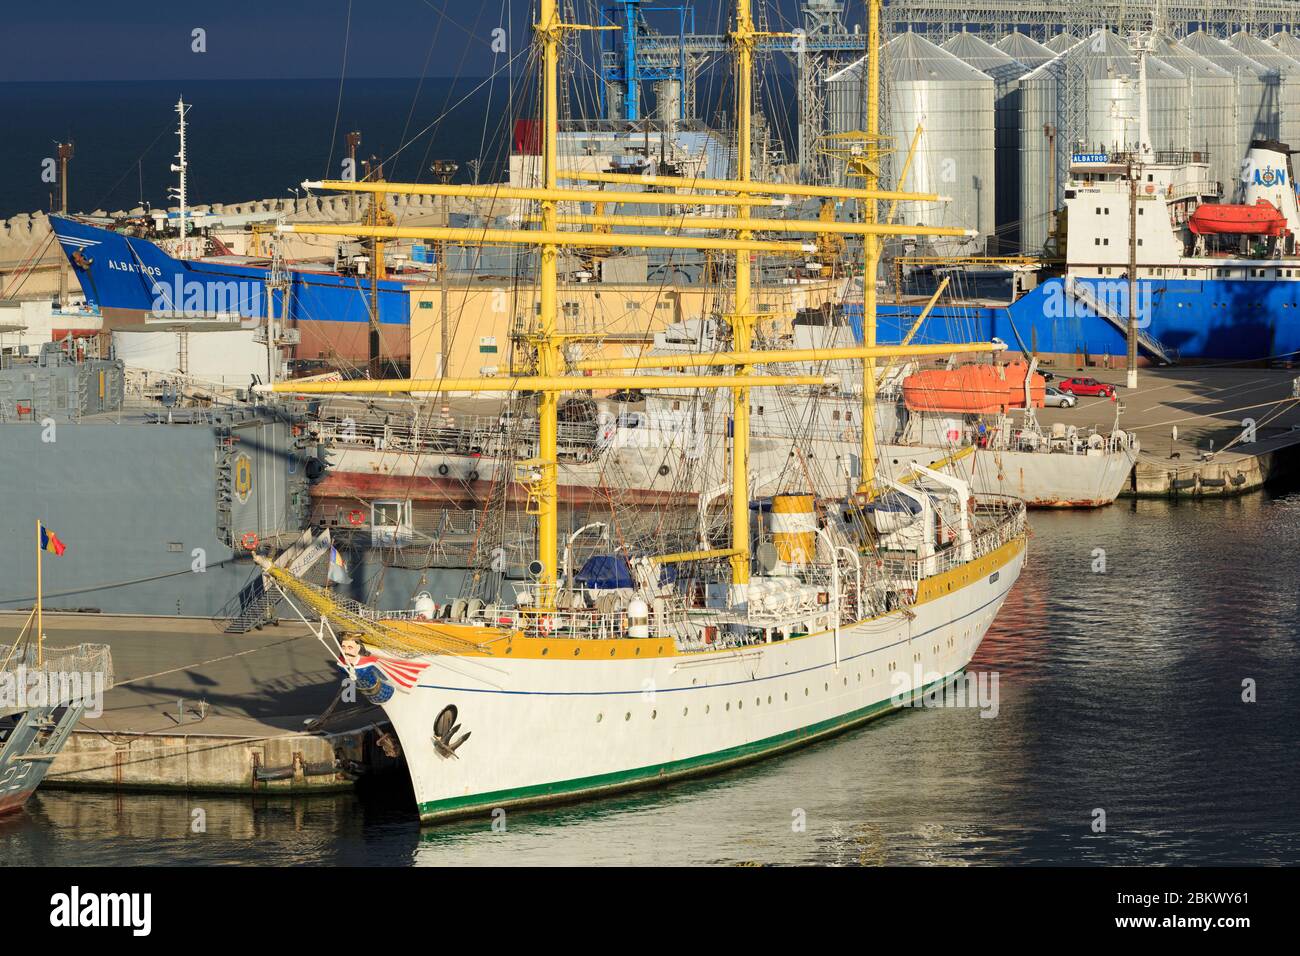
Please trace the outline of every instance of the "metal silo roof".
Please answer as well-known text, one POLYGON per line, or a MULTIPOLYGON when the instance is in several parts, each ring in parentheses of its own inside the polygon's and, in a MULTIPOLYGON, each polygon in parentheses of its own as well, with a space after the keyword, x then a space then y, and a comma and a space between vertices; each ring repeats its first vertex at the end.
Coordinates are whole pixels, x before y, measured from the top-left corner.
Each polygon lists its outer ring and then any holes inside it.
POLYGON ((1062 52, 1074 45, 1078 38, 1068 33, 1060 33, 1048 40, 1044 45, 1047 49, 1058 53, 1062 52))
POLYGON ((1205 58, 1210 60, 1222 68, 1232 72, 1239 70, 1261 76, 1269 74, 1271 69, 1239 51, 1227 43, 1201 31, 1197 31, 1189 34, 1180 41, 1180 45, 1205 58))
POLYGON ((954 35, 940 47, 1000 83, 1015 79, 1030 71, 1029 67, 971 33, 966 32, 954 35))
POLYGON ((1166 62, 1174 65, 1185 75, 1197 78, 1233 78, 1233 73, 1189 48, 1164 35, 1157 35, 1154 39, 1153 47, 1155 55, 1166 62))
POLYGON ((1228 41, 1232 48, 1265 66, 1281 72, 1290 73, 1300 72, 1300 62, 1287 55, 1267 42, 1246 32, 1242 31, 1233 35, 1228 41))
POLYGON ((915 33, 903 33, 884 45, 882 56, 885 67, 895 82, 949 82, 966 83, 992 80, 988 75, 915 33))
POLYGON ((1009 55, 1032 69, 1055 58, 1056 52, 1043 45, 1038 43, 1022 33, 1016 32, 1010 34, 994 44, 995 48, 1009 55))
POLYGON ((1269 38, 1270 44, 1285 54, 1293 58, 1300 57, 1300 39, 1288 31, 1280 31, 1269 38))
MULTIPOLYGON (((1138 73, 1138 59, 1126 41, 1108 29, 1099 29, 1084 41, 1079 41, 1074 45, 1084 44, 1084 64, 1087 75, 1090 79, 1109 79, 1121 77, 1136 78, 1138 73)), ((1184 78, 1183 72, 1156 56, 1147 56, 1147 80, 1176 80, 1184 78)))

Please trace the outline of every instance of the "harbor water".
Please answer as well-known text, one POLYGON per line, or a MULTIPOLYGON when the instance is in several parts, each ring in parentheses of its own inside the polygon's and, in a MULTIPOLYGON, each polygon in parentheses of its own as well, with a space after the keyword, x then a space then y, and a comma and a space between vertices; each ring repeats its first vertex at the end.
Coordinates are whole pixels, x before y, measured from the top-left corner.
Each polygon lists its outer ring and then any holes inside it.
POLYGON ((352 795, 276 800, 40 791, 24 811, 0 822, 0 865, 290 864, 327 865, 522 864, 1294 864, 1300 861, 1300 771, 1294 758, 1300 696, 1294 677, 1300 664, 1300 487, 1211 502, 1137 501, 1090 513, 1035 513, 1029 566, 972 664, 974 674, 997 675, 996 716, 984 717, 978 707, 920 708, 889 717, 829 742, 721 775, 617 799, 506 815, 420 831, 409 792, 397 781, 352 795))

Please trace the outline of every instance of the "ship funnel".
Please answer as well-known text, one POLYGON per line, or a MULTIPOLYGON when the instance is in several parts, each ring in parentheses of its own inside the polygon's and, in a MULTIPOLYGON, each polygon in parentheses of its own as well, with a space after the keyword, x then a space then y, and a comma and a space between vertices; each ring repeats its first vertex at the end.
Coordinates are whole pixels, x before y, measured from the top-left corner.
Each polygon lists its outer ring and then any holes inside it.
POLYGON ((814 509, 814 496, 808 495, 779 494, 773 497, 770 515, 770 526, 773 537, 773 544, 781 561, 791 565, 805 565, 812 559, 815 553, 816 519, 814 509))
POLYGON ((1254 206, 1259 200, 1266 200, 1282 213, 1293 236, 1300 236, 1300 206, 1297 202, 1296 189, 1290 157, 1293 151, 1286 145, 1275 141, 1257 140, 1252 142, 1243 165, 1241 199, 1243 205, 1254 206))

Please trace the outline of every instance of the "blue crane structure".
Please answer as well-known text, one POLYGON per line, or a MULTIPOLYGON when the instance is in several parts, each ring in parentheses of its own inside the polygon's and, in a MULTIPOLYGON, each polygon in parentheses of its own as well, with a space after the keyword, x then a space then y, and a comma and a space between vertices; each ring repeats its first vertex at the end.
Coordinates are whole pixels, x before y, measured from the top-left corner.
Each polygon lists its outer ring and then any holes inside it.
MULTIPOLYGON (((695 10, 688 0, 661 4, 648 0, 610 0, 601 6, 602 23, 619 29, 601 33, 599 98, 601 114, 608 119, 636 122, 643 118, 644 97, 643 84, 659 84, 656 96, 675 95, 675 117, 693 119, 695 65, 707 57, 728 52, 731 40, 724 34, 696 34, 695 10)), ((812 144, 820 134, 821 112, 817 104, 827 65, 865 55, 865 35, 847 30, 843 20, 844 0, 801 0, 801 27, 758 40, 759 52, 788 56, 795 61, 799 87, 799 157, 801 169, 807 169, 812 161, 812 144)), ((659 116, 669 115, 660 99, 659 116)))

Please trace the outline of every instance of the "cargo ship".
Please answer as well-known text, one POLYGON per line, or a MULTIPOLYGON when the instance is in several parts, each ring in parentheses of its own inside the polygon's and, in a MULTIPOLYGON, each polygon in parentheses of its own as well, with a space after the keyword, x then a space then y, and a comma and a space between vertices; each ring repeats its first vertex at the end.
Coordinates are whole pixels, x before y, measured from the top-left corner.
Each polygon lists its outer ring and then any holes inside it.
MULTIPOLYGON (((1222 203, 1207 160, 1196 153, 1160 153, 1139 148, 1074 156, 1061 219, 1065 244, 1065 268, 1060 274, 1024 266, 1002 272, 1003 288, 1015 297, 1003 304, 991 299, 936 306, 917 334, 920 341, 943 340, 956 322, 1066 364, 1088 357, 1096 361, 1125 356, 1130 309, 1136 314, 1140 357, 1155 364, 1189 361, 1267 362, 1294 360, 1300 352, 1300 259, 1296 242, 1300 225, 1289 145, 1256 140, 1243 161, 1248 172, 1235 201, 1222 203), (1136 292, 1129 292, 1130 259, 1136 259, 1136 292), (1130 249, 1130 226, 1137 247, 1130 249)), ((919 293, 906 302, 882 302, 880 313, 882 341, 896 341, 916 323, 925 302, 919 293)), ((916 290, 935 280, 918 276, 916 290)))

